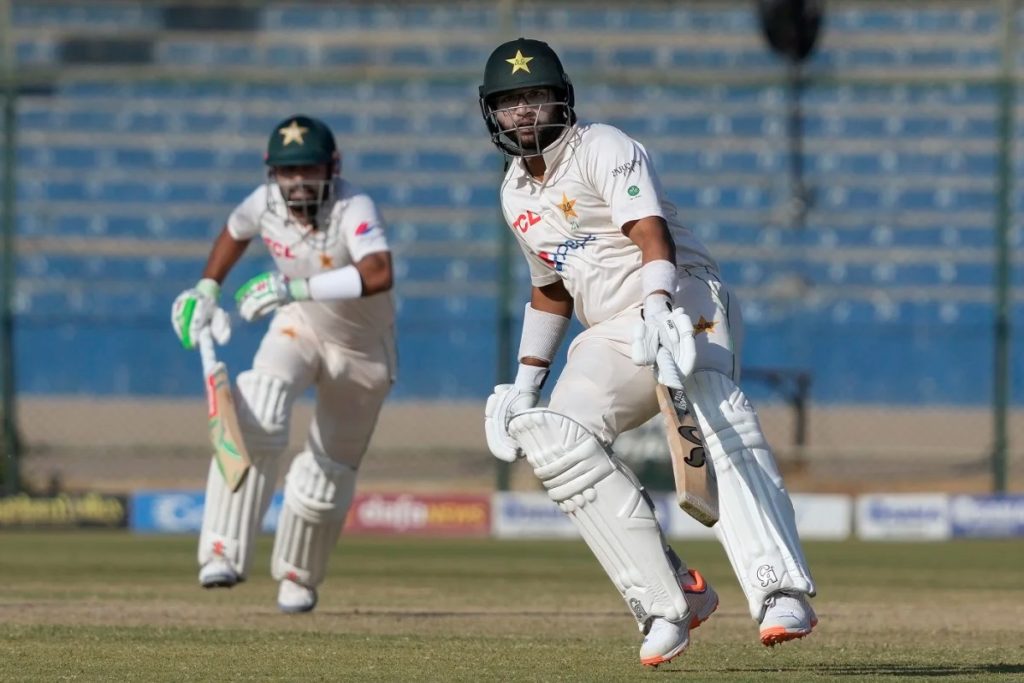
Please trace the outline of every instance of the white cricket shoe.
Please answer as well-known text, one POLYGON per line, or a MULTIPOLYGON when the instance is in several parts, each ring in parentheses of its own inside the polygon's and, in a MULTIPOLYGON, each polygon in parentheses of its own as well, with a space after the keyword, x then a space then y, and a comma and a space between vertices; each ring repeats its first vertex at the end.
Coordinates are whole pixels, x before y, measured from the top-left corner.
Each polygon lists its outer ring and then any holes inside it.
POLYGON ((225 559, 213 559, 201 567, 199 574, 199 582, 203 588, 225 587, 230 588, 243 580, 237 573, 225 559))
POLYGON ((280 583, 278 598, 278 606, 283 613, 300 613, 312 611, 317 603, 318 598, 316 590, 297 583, 288 579, 284 579, 280 583))
POLYGON ((654 617, 649 623, 640 650, 640 657, 642 665, 655 667, 663 663, 667 663, 686 649, 689 643, 689 627, 687 621, 671 622, 661 617, 654 617))
POLYGON ((690 569, 680 576, 680 585, 682 586, 691 616, 689 627, 690 630, 696 629, 714 613, 718 607, 719 603, 718 595, 711 586, 697 570, 690 569))
POLYGON ((760 624, 760 639, 763 645, 770 647, 786 641, 800 638, 809 635, 818 622, 815 612, 811 607, 805 594, 796 592, 775 592, 765 600, 766 608, 760 624))

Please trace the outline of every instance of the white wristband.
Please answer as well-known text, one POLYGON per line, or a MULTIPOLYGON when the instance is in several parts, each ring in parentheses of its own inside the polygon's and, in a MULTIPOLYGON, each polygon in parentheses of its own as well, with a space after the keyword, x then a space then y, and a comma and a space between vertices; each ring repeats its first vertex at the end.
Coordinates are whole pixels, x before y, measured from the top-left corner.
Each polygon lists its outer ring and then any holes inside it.
POLYGON ((651 294, 660 290, 667 292, 670 299, 674 299, 678 285, 678 275, 676 266, 669 261, 661 259, 646 263, 640 270, 642 287, 642 300, 647 298, 651 294))
POLYGON ((549 368, 524 364, 520 363, 514 385, 519 389, 523 391, 540 391, 549 373, 549 368))
POLYGON ((528 303, 525 308, 518 358, 533 357, 550 363, 560 346, 570 322, 568 318, 555 314, 534 309, 528 303))
POLYGON ((354 265, 349 265, 312 276, 308 281, 309 298, 319 301, 343 299, 352 299, 359 298, 363 292, 363 286, 360 274, 354 265))

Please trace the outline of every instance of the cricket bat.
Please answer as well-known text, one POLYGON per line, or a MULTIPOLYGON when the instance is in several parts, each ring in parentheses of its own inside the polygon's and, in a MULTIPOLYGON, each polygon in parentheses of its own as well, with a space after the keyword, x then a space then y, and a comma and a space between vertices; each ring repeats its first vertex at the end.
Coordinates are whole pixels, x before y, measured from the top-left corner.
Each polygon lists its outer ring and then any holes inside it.
POLYGON ((232 395, 231 386, 226 365, 216 358, 212 336, 209 329, 203 329, 199 336, 199 346, 208 403, 208 424, 210 439, 214 450, 213 457, 230 490, 234 492, 239 488, 251 464, 242 436, 232 395))
POLYGON ((717 482, 712 465, 708 460, 697 427, 685 423, 686 414, 684 399, 681 392, 658 383, 656 390, 659 405, 665 420, 667 438, 677 494, 677 504, 687 513, 707 527, 712 527, 719 519, 717 482))

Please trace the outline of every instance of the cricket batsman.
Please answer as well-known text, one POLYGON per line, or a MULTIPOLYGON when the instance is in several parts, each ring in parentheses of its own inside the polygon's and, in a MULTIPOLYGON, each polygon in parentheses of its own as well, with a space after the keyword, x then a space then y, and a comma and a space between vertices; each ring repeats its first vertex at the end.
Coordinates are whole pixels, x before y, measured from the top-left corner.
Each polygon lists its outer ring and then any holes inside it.
POLYGON ((233 210, 213 246, 199 283, 179 295, 173 305, 172 324, 185 349, 193 349, 205 325, 219 343, 227 342, 230 321, 219 304, 220 286, 254 237, 264 241, 277 267, 246 282, 234 296, 242 319, 251 322, 271 315, 269 327, 253 360, 252 369, 238 374, 235 391, 239 423, 253 464, 238 491, 231 492, 214 463, 210 465, 198 553, 200 585, 207 588, 235 586, 249 575, 255 534, 268 507, 278 475, 279 462, 288 442, 290 417, 295 399, 314 386, 317 406, 303 450, 292 461, 285 478, 284 501, 273 546, 271 572, 280 583, 277 603, 283 612, 308 612, 316 606, 317 592, 352 501, 358 471, 382 405, 396 377, 392 262, 383 222, 372 199, 340 175, 340 157, 332 130, 318 119, 296 114, 274 127, 266 149, 268 179, 233 210))
POLYGON ((767 646, 808 635, 818 621, 807 599, 816 593, 796 529, 792 505, 752 405, 739 387, 742 328, 739 303, 722 281, 710 253, 680 221, 675 207, 667 201, 645 147, 612 126, 576 121, 573 87, 556 53, 544 42, 522 38, 499 45, 487 60, 479 102, 492 141, 510 162, 499 192, 503 214, 528 263, 533 287, 524 316, 515 383, 496 386, 485 407, 485 432, 493 455, 508 462, 524 456, 554 501, 567 514, 625 600, 644 635, 639 657, 646 666, 667 662, 687 648, 690 631, 711 615, 719 601, 712 587, 667 546, 647 493, 609 447, 620 433, 644 423, 658 412, 656 381, 683 390, 717 475, 721 513, 715 530, 745 594, 751 616, 760 626, 760 641, 767 646), (547 409, 536 408, 553 357, 560 346, 573 311, 586 329, 571 342, 566 366, 554 386, 547 409))

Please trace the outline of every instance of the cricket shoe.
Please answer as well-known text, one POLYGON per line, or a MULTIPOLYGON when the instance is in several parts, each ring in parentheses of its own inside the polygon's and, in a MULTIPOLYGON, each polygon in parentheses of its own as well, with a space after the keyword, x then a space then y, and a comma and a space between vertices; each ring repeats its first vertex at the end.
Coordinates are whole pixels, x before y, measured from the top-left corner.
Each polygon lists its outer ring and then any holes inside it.
POLYGON ((760 627, 760 639, 763 645, 771 647, 780 643, 809 635, 818 622, 815 612, 811 607, 805 594, 797 592, 777 592, 770 595, 765 602, 765 610, 760 627))
POLYGON ((648 624, 640 650, 640 657, 642 665, 655 667, 668 662, 683 652, 689 644, 689 627, 687 621, 671 622, 661 617, 654 617, 648 624))
POLYGON ((718 608, 719 600, 717 593, 697 570, 690 569, 680 576, 680 584, 683 589, 691 617, 689 625, 690 630, 695 629, 708 619, 718 608))
POLYGON ((203 588, 208 588, 223 587, 230 588, 243 580, 225 559, 213 559, 201 567, 199 574, 199 582, 203 588))
POLYGON ((312 611, 316 605, 318 598, 317 591, 288 579, 284 579, 280 583, 278 598, 278 606, 283 613, 302 613, 312 611))

